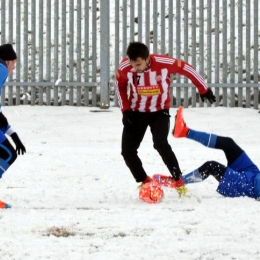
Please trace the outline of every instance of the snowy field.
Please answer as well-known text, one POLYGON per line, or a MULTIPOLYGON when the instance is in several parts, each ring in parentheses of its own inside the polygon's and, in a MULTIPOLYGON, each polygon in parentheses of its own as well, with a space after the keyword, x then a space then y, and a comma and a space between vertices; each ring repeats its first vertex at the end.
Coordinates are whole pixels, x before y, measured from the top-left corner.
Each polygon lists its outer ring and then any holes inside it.
MULTIPOLYGON (((20 106, 18 107, 4 107, 3 110, 13 128, 18 132, 27 149, 27 154, 19 157, 0 180, 0 199, 12 205, 12 209, 0 210, 0 259, 22 259, 125 260, 172 260, 176 259, 191 260, 255 260, 260 259, 260 226, 259 221, 260 203, 250 198, 224 198, 216 192, 217 182, 211 177, 204 182, 187 186, 193 197, 179 199, 175 190, 165 188, 165 198, 160 204, 152 205, 146 204, 138 199, 137 185, 128 169, 125 165, 120 154, 120 147, 122 126, 121 121, 121 111, 117 108, 110 108, 110 112, 92 113, 93 108, 77 107, 42 107, 20 106)), ((184 109, 184 116, 188 125, 196 129, 233 137, 248 154, 255 163, 260 166, 259 148, 260 140, 260 114, 254 109, 214 107, 210 108, 192 108, 184 109)), ((225 158, 222 152, 206 148, 199 144, 187 139, 175 139, 169 135, 169 141, 178 158, 182 171, 186 173, 199 166, 207 160, 213 159, 225 163, 225 158)), ((152 146, 151 135, 148 130, 139 152, 148 174, 161 173, 168 174, 166 167, 152 146)), ((173 126, 176 109, 171 109, 172 120, 171 127, 173 126)))

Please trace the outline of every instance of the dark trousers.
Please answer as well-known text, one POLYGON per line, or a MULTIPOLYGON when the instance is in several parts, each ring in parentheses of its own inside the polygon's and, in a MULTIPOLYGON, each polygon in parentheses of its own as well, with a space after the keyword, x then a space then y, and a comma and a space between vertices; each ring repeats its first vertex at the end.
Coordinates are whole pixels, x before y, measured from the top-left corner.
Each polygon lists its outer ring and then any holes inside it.
MULTIPOLYGON (((217 136, 216 145, 215 144, 215 149, 219 149, 224 151, 227 160, 227 164, 228 166, 232 164, 243 152, 243 150, 235 143, 233 139, 229 137, 225 137, 217 136)), ((210 175, 214 176, 218 181, 220 181, 224 175, 226 171, 227 167, 224 165, 215 161, 208 161, 198 168, 198 169, 203 178, 204 179, 208 177, 210 175)))
POLYGON ((0 178, 1 178, 3 174, 15 160, 16 160, 17 156, 16 152, 13 147, 8 140, 9 139, 5 139, 0 145, 0 178))
POLYGON ((148 113, 134 112, 132 120, 132 124, 129 126, 124 126, 122 136, 122 151, 121 153, 124 159, 126 164, 129 168, 134 177, 137 182, 141 182, 146 179, 147 175, 143 167, 137 151, 142 141, 146 131, 149 125, 152 135, 154 148, 157 150, 168 169, 173 177, 177 180, 181 177, 181 173, 178 162, 175 155, 172 150, 167 140, 169 131, 170 119, 169 110, 163 110, 155 112, 148 113))
POLYGON ((17 156, 16 152, 12 145, 11 144, 7 138, 6 140, 1 143, 0 146, 0 158, 6 161, 9 165, 9 166, 16 160, 17 156))

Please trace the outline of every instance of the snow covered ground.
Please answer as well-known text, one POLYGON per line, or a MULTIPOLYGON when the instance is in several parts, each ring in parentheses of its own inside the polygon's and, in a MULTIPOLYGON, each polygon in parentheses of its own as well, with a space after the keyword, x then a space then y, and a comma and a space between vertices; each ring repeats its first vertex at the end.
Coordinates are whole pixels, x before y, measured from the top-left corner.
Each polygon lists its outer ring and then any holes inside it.
MULTIPOLYGON (((259 221, 260 203, 250 198, 224 198, 216 192, 217 182, 211 177, 202 183, 188 185, 192 198, 178 198, 176 190, 165 189, 165 198, 160 204, 150 205, 138 200, 137 185, 120 155, 120 147, 122 126, 121 121, 121 111, 117 108, 110 108, 108 112, 90 112, 96 108, 76 107, 60 107, 21 106, 17 107, 4 107, 3 110, 13 128, 16 129, 27 149, 27 154, 19 157, 0 180, 0 199, 12 205, 12 209, 0 210, 0 259, 24 259, 123 260, 172 260, 176 259, 195 260, 229 260, 260 259, 260 228, 259 221)), ((196 129, 233 137, 248 154, 255 163, 260 166, 259 148, 260 140, 259 130, 260 124, 258 111, 252 109, 213 107, 209 108, 192 108, 184 109, 184 116, 188 125, 196 129)), ((213 159, 225 163, 225 158, 222 152, 206 148, 199 144, 187 139, 175 139, 169 135, 169 141, 178 158, 182 171, 186 173, 199 166, 207 160, 213 159)), ((157 173, 168 173, 166 167, 152 146, 151 135, 148 130, 139 151, 145 168, 150 175, 157 173)), ((172 128, 176 109, 171 109, 172 128)))

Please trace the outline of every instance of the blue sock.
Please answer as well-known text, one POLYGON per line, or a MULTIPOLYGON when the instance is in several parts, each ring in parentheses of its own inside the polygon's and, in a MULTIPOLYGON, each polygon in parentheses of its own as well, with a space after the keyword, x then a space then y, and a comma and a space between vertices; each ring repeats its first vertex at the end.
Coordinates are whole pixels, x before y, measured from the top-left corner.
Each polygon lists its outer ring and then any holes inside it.
POLYGON ((190 129, 188 133, 187 138, 191 139, 200 143, 205 146, 212 148, 215 148, 216 141, 217 139, 217 135, 213 134, 205 133, 207 132, 202 132, 190 129))
POLYGON ((187 174, 182 176, 182 178, 185 184, 194 183, 203 181, 203 179, 201 175, 198 170, 198 169, 195 170, 187 174))

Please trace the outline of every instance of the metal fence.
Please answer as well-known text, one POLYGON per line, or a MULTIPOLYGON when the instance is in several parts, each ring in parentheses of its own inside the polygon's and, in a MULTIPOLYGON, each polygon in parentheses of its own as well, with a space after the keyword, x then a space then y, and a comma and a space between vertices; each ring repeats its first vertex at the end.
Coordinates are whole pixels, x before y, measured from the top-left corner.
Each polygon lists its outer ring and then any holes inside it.
MULTIPOLYGON (((216 95, 217 99, 215 106, 233 106, 259 108, 260 99, 259 94, 260 67, 259 62, 260 36, 259 25, 260 5, 257 0, 199 0, 195 1, 183 0, 98 0, 39 0, 35 1, 23 0, 1 0, 1 28, 0 43, 12 42, 19 56, 15 73, 10 77, 2 94, 2 105, 20 105, 18 104, 97 106, 104 108, 117 104, 114 92, 113 82, 118 64, 125 55, 127 46, 130 41, 141 41, 149 46, 151 53, 159 53, 166 54, 190 62, 205 79, 216 95)), ((199 99, 196 89, 187 79, 179 76, 173 76, 171 92, 172 96, 172 106, 203 106, 199 99)))

